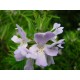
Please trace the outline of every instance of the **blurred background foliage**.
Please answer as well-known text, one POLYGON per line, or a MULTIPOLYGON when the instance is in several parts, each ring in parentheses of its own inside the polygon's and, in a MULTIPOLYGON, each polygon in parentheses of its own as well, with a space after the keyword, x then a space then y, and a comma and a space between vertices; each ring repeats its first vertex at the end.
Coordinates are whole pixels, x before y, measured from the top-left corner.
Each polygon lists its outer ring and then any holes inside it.
MULTIPOLYGON (((9 11, 5 10, 7 11, 0 11, 0 69, 3 70, 23 70, 24 65, 26 60, 25 60, 18 62, 15 61, 14 54, 13 54, 15 49, 17 48, 17 45, 11 41, 11 37, 16 33, 15 26, 16 28, 16 23, 20 25, 25 31, 26 32, 28 37, 31 39, 33 39, 34 35, 34 33, 39 32, 43 32, 48 31, 52 29, 53 25, 55 22, 60 23, 61 23, 62 26, 64 26, 64 30, 63 34, 59 35, 59 39, 65 38, 63 39, 65 39, 65 43, 64 48, 58 56, 54 57, 55 63, 54 65, 49 66, 43 69, 50 70, 79 70, 80 68, 80 31, 79 31, 76 29, 80 27, 80 11, 77 11, 73 10, 75 11, 67 10, 61 11, 55 10, 51 11, 47 10, 49 11, 42 11, 36 10, 38 11, 29 10, 23 11, 25 10, 19 11, 20 10, 14 11, 9 11)), ((41 70, 41 68, 37 66, 35 66, 36 71, 37 70, 41 70)))

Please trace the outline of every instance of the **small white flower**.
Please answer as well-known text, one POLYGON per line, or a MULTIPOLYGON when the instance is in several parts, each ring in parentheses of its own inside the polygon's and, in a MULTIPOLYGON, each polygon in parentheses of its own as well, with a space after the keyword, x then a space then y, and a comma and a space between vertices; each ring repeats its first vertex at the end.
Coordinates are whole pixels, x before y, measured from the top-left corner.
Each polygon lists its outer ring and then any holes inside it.
POLYGON ((77 28, 77 31, 80 31, 80 28, 77 28))

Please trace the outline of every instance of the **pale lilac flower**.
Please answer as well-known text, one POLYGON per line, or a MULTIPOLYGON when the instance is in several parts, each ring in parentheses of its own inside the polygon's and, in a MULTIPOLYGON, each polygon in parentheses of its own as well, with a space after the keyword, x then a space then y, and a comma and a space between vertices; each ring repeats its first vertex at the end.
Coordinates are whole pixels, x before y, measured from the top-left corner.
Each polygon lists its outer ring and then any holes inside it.
POLYGON ((53 25, 53 29, 50 31, 43 33, 35 33, 34 36, 34 41, 37 43, 33 45, 28 49, 27 46, 28 48, 28 42, 30 41, 26 36, 26 34, 23 30, 19 25, 16 25, 18 30, 18 34, 21 36, 19 37, 16 35, 14 35, 11 39, 13 42, 18 43, 20 44, 16 50, 14 52, 14 56, 16 60, 16 61, 20 61, 24 59, 24 58, 28 58, 26 62, 26 66, 25 64, 24 69, 26 69, 31 70, 35 68, 33 66, 35 61, 36 65, 37 65, 43 68, 52 64, 56 64, 55 63, 53 59, 53 57, 58 55, 59 53, 59 49, 64 47, 61 45, 64 44, 64 39, 62 39, 58 41, 57 42, 57 37, 59 33, 60 35, 63 31, 63 28, 65 27, 59 27, 62 25, 58 23, 56 23, 53 25), (52 43, 50 44, 46 44, 49 42, 47 41, 52 41, 52 43))
POLYGON ((57 40, 58 33, 59 34, 63 33, 63 28, 65 27, 59 27, 62 25, 58 23, 54 23, 53 28, 51 31, 55 34, 55 37, 51 38, 51 42, 52 40, 53 42, 54 43, 49 46, 56 46, 60 48, 64 48, 62 46, 63 43, 64 45, 64 39, 62 39, 58 41, 57 40), (54 30, 54 31, 53 32, 53 30, 54 30))
POLYGON ((53 31, 54 34, 57 35, 62 33, 63 32, 63 28, 65 27, 59 27, 62 25, 58 23, 54 23, 53 28, 51 31, 53 31))
POLYGON ((19 37, 15 35, 11 38, 12 41, 16 43, 20 43, 20 45, 19 45, 17 50, 14 51, 14 56, 16 60, 16 61, 20 61, 23 60, 26 55, 28 51, 28 49, 26 48, 28 44, 27 45, 28 39, 26 38, 26 34, 23 30, 19 25, 16 25, 18 30, 18 34, 19 34, 21 38, 17 38, 19 37))
POLYGON ((62 25, 58 23, 54 23, 53 28, 54 29, 56 29, 60 27, 62 25))
MULTIPOLYGON (((26 34, 23 30, 19 25, 15 25, 17 26, 18 34, 19 34, 21 38, 17 37, 19 36, 14 35, 11 39, 13 42, 18 43, 20 44, 16 50, 14 52, 14 56, 16 60, 16 61, 20 61, 24 59, 25 57, 26 59, 26 55, 30 52, 29 51, 27 48, 28 44, 26 43, 29 42, 28 38, 26 38, 26 34)), ((27 62, 24 68, 25 69, 29 69, 27 70, 33 69, 33 65, 30 59, 27 59, 26 63, 27 62)))
POLYGON ((31 54, 27 55, 30 57, 36 60, 36 65, 43 67, 47 66, 51 64, 54 64, 54 60, 53 60, 52 56, 57 56, 58 52, 58 48, 57 47, 49 48, 47 47, 50 46, 46 44, 51 38, 55 36, 53 32, 46 32, 44 33, 37 33, 34 35, 34 39, 37 44, 35 44, 32 46, 31 46, 29 50, 30 50, 31 54))

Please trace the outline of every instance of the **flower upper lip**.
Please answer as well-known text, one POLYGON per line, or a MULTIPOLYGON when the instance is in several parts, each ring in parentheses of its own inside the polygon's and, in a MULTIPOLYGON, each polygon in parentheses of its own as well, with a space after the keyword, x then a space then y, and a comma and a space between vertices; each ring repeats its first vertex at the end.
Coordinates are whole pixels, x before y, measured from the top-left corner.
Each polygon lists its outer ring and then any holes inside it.
POLYGON ((47 32, 43 33, 37 33, 34 35, 34 39, 36 43, 41 44, 42 44, 42 45, 47 43, 51 38, 55 36, 53 32, 47 32))

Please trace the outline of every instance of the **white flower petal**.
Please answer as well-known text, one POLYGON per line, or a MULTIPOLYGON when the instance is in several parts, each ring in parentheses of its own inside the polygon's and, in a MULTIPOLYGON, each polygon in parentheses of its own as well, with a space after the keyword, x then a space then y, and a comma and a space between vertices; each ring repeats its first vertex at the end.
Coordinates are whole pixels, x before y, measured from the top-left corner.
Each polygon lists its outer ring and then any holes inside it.
POLYGON ((36 61, 36 65, 44 67, 48 65, 47 62, 46 58, 45 53, 38 53, 36 61))
POLYGON ((45 53, 50 56, 57 56, 58 52, 58 47, 53 47, 51 48, 45 47, 45 53))
POLYGON ((21 43, 22 41, 22 39, 17 37, 15 34, 11 39, 13 42, 17 43, 21 43))
POLYGON ((20 51, 22 55, 26 57, 26 55, 27 55, 29 50, 25 47, 21 46, 18 47, 18 48, 20 51))
POLYGON ((21 53, 20 49, 18 49, 14 51, 14 56, 16 60, 16 61, 20 61, 24 59, 24 57, 21 53))
POLYGON ((27 57, 32 57, 30 58, 36 59, 37 57, 37 53, 38 47, 37 49, 37 44, 35 44, 29 48, 30 54, 27 55, 27 57))

